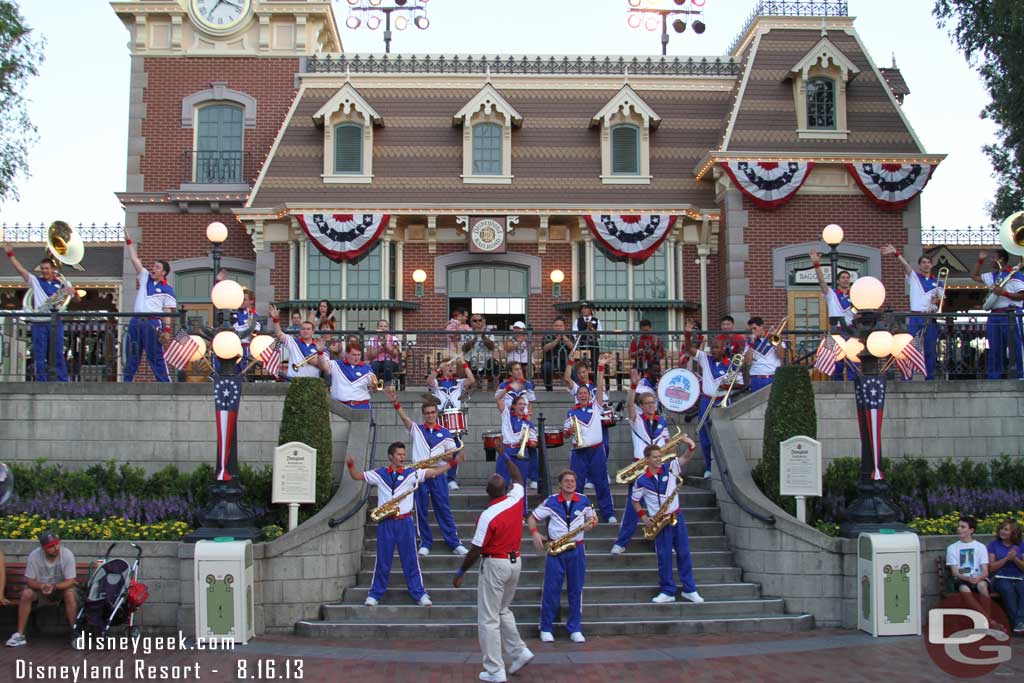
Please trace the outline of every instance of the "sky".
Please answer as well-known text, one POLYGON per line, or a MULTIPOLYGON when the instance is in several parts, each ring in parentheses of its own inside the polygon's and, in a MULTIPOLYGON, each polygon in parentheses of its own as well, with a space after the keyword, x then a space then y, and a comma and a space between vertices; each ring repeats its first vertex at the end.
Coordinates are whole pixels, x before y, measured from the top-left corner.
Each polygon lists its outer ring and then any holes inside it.
MULTIPOLYGON (((73 223, 119 223, 124 214, 114 194, 125 187, 129 84, 128 33, 105 0, 18 0, 27 23, 45 38, 45 63, 26 89, 30 117, 38 128, 39 140, 29 151, 30 177, 17 179, 20 200, 0 203, 0 223, 38 224, 60 219, 73 223)), ((925 190, 922 202, 922 222, 925 227, 960 228, 990 223, 985 207, 995 192, 990 163, 980 147, 995 141, 995 126, 978 115, 989 100, 985 87, 943 29, 939 29, 930 13, 933 0, 849 0, 850 14, 857 19, 855 27, 877 65, 890 66, 894 55, 911 91, 902 108, 928 152, 948 155, 925 190)), ((429 0, 429 29, 396 31, 391 51, 412 53, 511 54, 658 55, 660 32, 632 29, 626 23, 627 0, 429 0)), ((705 0, 705 34, 670 34, 669 55, 723 55, 756 3, 752 0, 705 0)), ((335 0, 334 7, 346 53, 384 52, 382 30, 346 29, 347 2, 335 0)), ((673 8, 671 0, 646 0, 673 8)))

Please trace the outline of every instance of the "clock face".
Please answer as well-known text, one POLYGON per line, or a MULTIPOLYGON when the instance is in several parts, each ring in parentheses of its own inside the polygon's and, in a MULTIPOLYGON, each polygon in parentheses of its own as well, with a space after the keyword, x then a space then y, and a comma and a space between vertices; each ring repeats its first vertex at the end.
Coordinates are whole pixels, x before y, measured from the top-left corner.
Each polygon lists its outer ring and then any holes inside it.
POLYGON ((252 0, 190 0, 190 8, 195 19, 205 30, 217 33, 232 31, 250 15, 252 0))

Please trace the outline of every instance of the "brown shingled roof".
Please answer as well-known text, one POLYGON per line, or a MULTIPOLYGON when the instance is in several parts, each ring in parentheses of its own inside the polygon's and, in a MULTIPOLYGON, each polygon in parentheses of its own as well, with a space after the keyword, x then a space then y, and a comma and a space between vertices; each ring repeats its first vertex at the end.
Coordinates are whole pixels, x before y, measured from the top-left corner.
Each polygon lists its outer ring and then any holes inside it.
POLYGON ((893 67, 888 68, 879 68, 879 70, 895 96, 901 97, 911 93, 909 88, 899 68, 893 67))

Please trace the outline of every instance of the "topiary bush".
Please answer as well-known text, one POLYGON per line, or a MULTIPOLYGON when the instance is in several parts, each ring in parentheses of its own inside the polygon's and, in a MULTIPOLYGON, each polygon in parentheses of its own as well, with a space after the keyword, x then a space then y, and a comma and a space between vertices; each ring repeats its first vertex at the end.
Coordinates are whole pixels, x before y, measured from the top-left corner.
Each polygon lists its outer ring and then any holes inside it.
POLYGON ((284 405, 279 434, 279 445, 294 441, 304 443, 317 450, 316 510, 320 508, 328 502, 335 489, 335 483, 332 477, 332 449, 333 441, 331 429, 326 387, 320 378, 296 378, 291 381, 284 405))
POLYGON ((762 458, 752 472, 754 480, 765 495, 778 505, 792 514, 795 510, 795 503, 791 497, 782 498, 779 494, 779 444, 789 438, 800 435, 815 438, 817 424, 813 389, 807 368, 793 365, 778 368, 770 388, 770 393, 764 421, 764 436, 762 458))

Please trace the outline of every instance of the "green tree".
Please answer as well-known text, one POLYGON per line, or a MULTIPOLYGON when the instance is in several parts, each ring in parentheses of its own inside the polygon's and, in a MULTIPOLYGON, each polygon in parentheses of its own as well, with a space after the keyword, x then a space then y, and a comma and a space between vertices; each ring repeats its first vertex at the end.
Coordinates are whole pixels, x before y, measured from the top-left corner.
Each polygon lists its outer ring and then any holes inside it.
POLYGON ((771 386, 764 422, 762 458, 752 471, 752 477, 766 496, 780 506, 792 512, 795 508, 790 497, 784 501, 779 494, 779 444, 791 437, 800 435, 816 438, 816 416, 814 394, 807 367, 792 365, 778 368, 771 386))
POLYGON ((317 458, 316 509, 325 505, 333 494, 335 486, 332 477, 332 450, 333 444, 326 388, 322 380, 318 378, 297 378, 290 381, 284 406, 279 433, 279 445, 294 441, 304 443, 317 450, 317 458))
POLYGON ((991 217, 997 222, 1024 206, 1024 4, 1019 0, 936 0, 933 11, 940 27, 950 27, 950 32, 962 52, 983 78, 992 100, 981 112, 981 117, 993 121, 997 126, 998 143, 982 147, 992 162, 994 174, 999 184, 995 196, 988 207, 991 217))
POLYGON ((14 182, 18 173, 27 174, 28 165, 27 160, 28 147, 36 138, 36 129, 29 118, 23 91, 30 77, 37 75, 39 65, 43 59, 42 52, 44 41, 37 38, 25 23, 14 0, 0 0, 0 200, 19 197, 14 182))

